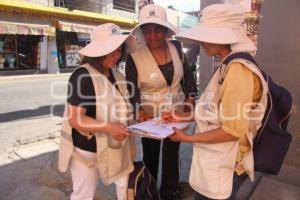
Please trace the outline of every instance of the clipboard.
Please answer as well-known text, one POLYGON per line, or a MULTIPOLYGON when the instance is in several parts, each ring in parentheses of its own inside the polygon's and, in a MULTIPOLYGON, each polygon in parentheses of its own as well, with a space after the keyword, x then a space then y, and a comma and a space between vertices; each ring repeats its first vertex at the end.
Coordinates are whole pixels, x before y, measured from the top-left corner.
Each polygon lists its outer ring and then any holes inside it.
POLYGON ((154 139, 161 140, 166 138, 173 134, 173 127, 175 127, 179 129, 184 129, 193 123, 188 122, 180 123, 162 123, 160 119, 156 118, 157 119, 154 119, 139 123, 128 126, 128 129, 132 132, 142 137, 146 137, 154 139))

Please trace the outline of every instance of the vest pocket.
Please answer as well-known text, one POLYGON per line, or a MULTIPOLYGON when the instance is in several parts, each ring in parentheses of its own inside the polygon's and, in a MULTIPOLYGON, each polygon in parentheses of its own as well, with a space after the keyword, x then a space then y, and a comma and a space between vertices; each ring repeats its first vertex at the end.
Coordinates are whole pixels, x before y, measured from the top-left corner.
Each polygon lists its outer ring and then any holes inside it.
POLYGON ((58 155, 58 168, 60 172, 66 172, 73 152, 74 147, 72 143, 72 141, 69 141, 65 139, 61 136, 60 139, 60 145, 58 155))
POLYGON ((190 177, 190 181, 192 185, 193 185, 201 191, 205 191, 211 193, 217 194, 219 193, 220 177, 220 172, 219 168, 220 164, 219 158, 212 152, 204 151, 199 148, 194 148, 192 164, 192 167, 190 177))
POLYGON ((233 180, 234 168, 220 168, 220 184, 220 193, 226 195, 230 196, 232 189, 233 184, 233 180))
POLYGON ((115 176, 121 173, 125 170, 127 170, 131 163, 131 155, 129 150, 130 149, 125 147, 117 149, 109 148, 109 147, 105 150, 103 154, 106 154, 105 157, 107 156, 107 169, 106 171, 108 176, 110 177, 115 176))

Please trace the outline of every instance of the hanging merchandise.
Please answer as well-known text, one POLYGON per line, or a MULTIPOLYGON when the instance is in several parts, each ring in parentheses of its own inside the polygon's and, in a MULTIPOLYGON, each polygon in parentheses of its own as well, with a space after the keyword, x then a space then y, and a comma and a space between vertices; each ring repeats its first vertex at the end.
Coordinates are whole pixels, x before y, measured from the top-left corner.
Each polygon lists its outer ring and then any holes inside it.
POLYGON ((257 46, 257 41, 259 29, 259 23, 261 18, 261 14, 260 16, 263 0, 252 0, 251 3, 251 8, 250 12, 246 13, 247 15, 246 19, 245 20, 244 25, 247 31, 247 36, 251 39, 253 43, 257 46))
POLYGON ((13 35, 7 35, 1 34, 0 37, 0 69, 4 69, 2 70, 9 69, 16 69, 17 65, 17 61, 16 59, 17 55, 16 46, 16 37, 13 35))
POLYGON ((257 13, 258 15, 261 11, 261 7, 263 0, 252 0, 251 5, 251 11, 257 13))
POLYGON ((246 18, 244 24, 244 26, 247 32, 247 35, 256 46, 257 46, 258 30, 259 24, 259 20, 258 20, 254 18, 246 18))
POLYGON ((228 4, 233 5, 240 6, 244 12, 249 12, 251 11, 252 1, 253 0, 225 0, 224 3, 224 4, 228 4))
POLYGON ((5 58, 1 53, 0 55, 0 69, 3 69, 4 68, 5 58))
POLYGON ((79 49, 79 45, 67 45, 65 46, 66 62, 66 67, 75 67, 79 66, 80 62, 80 58, 78 53, 79 49))

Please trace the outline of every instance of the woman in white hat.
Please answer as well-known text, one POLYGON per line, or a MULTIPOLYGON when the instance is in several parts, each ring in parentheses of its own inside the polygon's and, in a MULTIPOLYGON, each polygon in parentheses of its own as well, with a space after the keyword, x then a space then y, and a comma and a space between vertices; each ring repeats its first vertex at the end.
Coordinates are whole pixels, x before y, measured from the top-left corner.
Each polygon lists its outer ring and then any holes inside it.
MULTIPOLYGON (((138 41, 142 43, 138 49, 128 57, 126 64, 126 79, 132 83, 128 88, 134 95, 131 101, 137 113, 137 120, 144 121, 153 117, 157 117, 162 111, 164 103, 170 105, 179 104, 186 100, 192 102, 192 94, 196 94, 196 88, 194 78, 192 73, 188 67, 182 63, 183 55, 180 43, 176 41, 170 41, 170 37, 176 33, 176 28, 167 21, 166 10, 160 6, 152 4, 142 7, 139 18, 139 24, 132 30, 132 34, 136 36, 138 41), (184 82, 182 80, 190 80, 184 82)), ((171 141, 165 138, 162 145, 162 178, 160 191, 162 199, 168 199, 175 200, 180 198, 178 192, 177 188, 179 180, 179 161, 178 151, 180 143, 171 141)), ((159 164, 159 158, 161 141, 147 138, 142 138, 143 156, 143 160, 146 166, 157 181, 157 177, 159 164)))
MULTIPOLYGON (((250 56, 250 53, 256 50, 255 46, 246 35, 242 27, 242 23, 244 19, 244 13, 229 5, 221 4, 215 4, 207 7, 203 10, 199 23, 194 27, 184 32, 178 34, 175 38, 188 42, 199 42, 208 56, 219 56, 222 60, 220 67, 213 75, 207 87, 197 103, 195 109, 194 117, 197 124, 196 134, 192 135, 188 135, 181 130, 175 129, 175 133, 170 137, 172 141, 179 141, 193 143, 193 154, 190 175, 190 184, 197 193, 196 200, 216 199, 235 199, 235 194, 238 190, 242 182, 249 176, 253 181, 254 173, 254 167, 252 147, 253 142, 252 140, 261 124, 261 120, 265 113, 267 98, 267 85, 260 71, 257 66, 241 57, 234 58, 238 55, 245 55, 250 56), (234 59, 229 62, 230 57, 234 59), (224 62, 228 60, 229 63, 224 62)), ((170 121, 182 121, 180 117, 186 115, 183 113, 175 113, 170 121)))
POLYGON ((111 23, 107 23, 96 27, 91 34, 91 42, 78 52, 83 56, 82 65, 73 72, 69 80, 68 95, 60 141, 59 158, 59 167, 60 171, 65 172, 69 165, 72 176, 73 186, 73 191, 71 195, 71 200, 90 200, 94 199, 99 179, 106 185, 113 183, 116 185, 117 200, 127 200, 127 189, 128 175, 133 169, 133 162, 135 155, 134 142, 133 138, 127 128, 129 112, 126 101, 127 88, 126 84, 119 84, 120 82, 124 83, 125 79, 120 73, 113 69, 120 60, 125 48, 125 42, 129 40, 130 35, 122 35, 120 27, 111 23))

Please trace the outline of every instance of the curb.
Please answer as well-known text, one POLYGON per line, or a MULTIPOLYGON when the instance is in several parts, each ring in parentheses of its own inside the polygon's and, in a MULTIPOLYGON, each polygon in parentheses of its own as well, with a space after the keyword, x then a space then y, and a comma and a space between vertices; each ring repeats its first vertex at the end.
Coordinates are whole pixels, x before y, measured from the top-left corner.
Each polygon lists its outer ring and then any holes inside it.
POLYGON ((72 74, 70 73, 62 73, 58 74, 44 74, 28 75, 23 75, 7 76, 0 76, 0 82, 5 81, 23 80, 27 80, 40 79, 44 79, 57 78, 68 77, 72 74))
POLYGON ((38 156, 56 151, 58 150, 59 144, 59 137, 55 137, 53 138, 46 138, 42 140, 36 141, 22 145, 14 146, 16 147, 11 147, 9 151, 3 152, 0 153, 0 167, 7 165, 15 163, 13 162, 25 161, 38 156))

